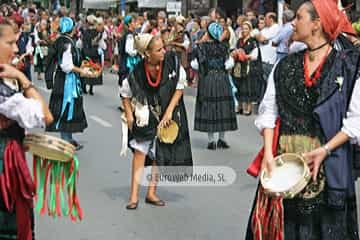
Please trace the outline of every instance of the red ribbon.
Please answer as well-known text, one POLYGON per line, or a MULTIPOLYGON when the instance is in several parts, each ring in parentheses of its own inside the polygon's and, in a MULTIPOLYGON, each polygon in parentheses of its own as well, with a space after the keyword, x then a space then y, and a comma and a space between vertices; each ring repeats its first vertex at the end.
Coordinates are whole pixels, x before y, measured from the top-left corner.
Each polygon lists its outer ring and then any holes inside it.
MULTIPOLYGON (((247 171, 248 174, 254 177, 256 177, 259 175, 261 168, 262 161, 264 156, 264 147, 262 147, 262 148, 256 156, 248 168, 247 171)), ((280 129, 280 118, 277 118, 275 124, 274 132, 272 149, 274 157, 276 155, 277 155, 278 142, 280 129)))
POLYGON ((17 232, 17 239, 22 240, 32 240, 31 219, 31 210, 33 207, 33 197, 35 193, 35 185, 31 178, 31 176, 25 159, 25 155, 23 149, 17 141, 11 139, 5 147, 4 156, 4 170, 2 175, 0 175, 0 180, 1 192, 5 206, 10 213, 16 210, 17 232))
POLYGON ((253 235, 253 240, 284 240, 284 218, 283 199, 280 197, 271 197, 267 195, 264 191, 260 185, 257 194, 256 203, 251 220, 251 224, 253 235))

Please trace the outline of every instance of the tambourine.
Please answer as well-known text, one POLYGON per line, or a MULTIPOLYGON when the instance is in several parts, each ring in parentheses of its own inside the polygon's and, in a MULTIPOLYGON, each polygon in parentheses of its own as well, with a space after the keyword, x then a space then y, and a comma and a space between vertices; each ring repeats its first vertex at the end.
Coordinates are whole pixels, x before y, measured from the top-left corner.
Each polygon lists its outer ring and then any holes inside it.
POLYGON ((175 141, 178 135, 179 129, 178 125, 174 120, 170 120, 170 122, 168 126, 166 127, 158 128, 157 132, 157 136, 162 143, 173 144, 175 141))
POLYGON ((75 148, 73 145, 66 141, 56 137, 43 134, 38 134, 32 133, 25 136, 23 144, 31 153, 44 159, 59 161, 66 162, 72 160, 74 156, 75 152, 75 148))
POLYGON ((301 155, 293 153, 285 153, 274 158, 274 163, 272 167, 271 175, 264 169, 260 175, 260 181, 266 193, 272 196, 277 196, 282 197, 288 199, 293 198, 304 189, 310 180, 311 179, 310 170, 305 160, 301 155))
POLYGON ((77 182, 79 171, 79 162, 75 154, 75 147, 68 142, 56 137, 37 133, 25 135, 23 143, 25 148, 26 148, 34 155, 33 162, 34 166, 33 170, 34 182, 36 186, 36 194, 35 209, 38 214, 42 215, 46 214, 54 218, 64 216, 69 216, 72 221, 80 220, 83 218, 83 214, 77 192, 77 182))

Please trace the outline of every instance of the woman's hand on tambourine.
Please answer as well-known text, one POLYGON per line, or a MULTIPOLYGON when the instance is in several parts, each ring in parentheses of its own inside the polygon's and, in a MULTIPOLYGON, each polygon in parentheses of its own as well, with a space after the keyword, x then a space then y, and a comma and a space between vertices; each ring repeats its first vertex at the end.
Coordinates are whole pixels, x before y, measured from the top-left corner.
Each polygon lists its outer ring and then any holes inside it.
POLYGON ((310 152, 304 153, 303 156, 305 159, 310 169, 313 180, 314 181, 316 181, 319 170, 322 163, 325 159, 327 155, 327 153, 325 149, 320 147, 310 152))
POLYGON ((173 116, 172 112, 168 112, 167 110, 164 115, 158 126, 158 128, 167 128, 169 126, 172 119, 172 114, 173 116))
POLYGON ((269 175, 271 174, 272 170, 272 169, 274 158, 273 154, 270 152, 266 153, 265 151, 261 166, 261 171, 266 170, 269 175))

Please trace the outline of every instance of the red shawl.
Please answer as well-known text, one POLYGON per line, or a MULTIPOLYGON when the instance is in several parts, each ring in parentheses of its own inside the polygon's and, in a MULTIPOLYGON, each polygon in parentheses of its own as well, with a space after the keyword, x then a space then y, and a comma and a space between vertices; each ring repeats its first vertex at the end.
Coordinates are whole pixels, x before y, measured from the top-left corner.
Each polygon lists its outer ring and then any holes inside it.
POLYGON ((4 171, 2 175, 0 175, 0 194, 2 194, 5 206, 10 213, 16 210, 17 230, 17 240, 32 240, 31 221, 31 217, 30 212, 33 207, 33 198, 35 191, 35 186, 32 180, 26 161, 24 151, 17 141, 12 140, 7 143, 4 153, 4 171))

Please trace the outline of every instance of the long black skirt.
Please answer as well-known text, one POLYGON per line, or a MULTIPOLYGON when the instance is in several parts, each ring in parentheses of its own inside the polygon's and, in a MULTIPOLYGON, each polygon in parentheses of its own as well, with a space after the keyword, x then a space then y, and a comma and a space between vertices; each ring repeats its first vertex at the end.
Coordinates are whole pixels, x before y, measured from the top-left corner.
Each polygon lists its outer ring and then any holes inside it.
POLYGON ((102 85, 103 83, 103 75, 102 73, 99 77, 95 78, 82 78, 82 80, 83 84, 88 85, 102 85))
POLYGON ((228 74, 224 71, 210 70, 205 77, 199 79, 198 90, 195 109, 195 124, 194 129, 203 132, 217 132, 232 131, 237 129, 237 122, 235 110, 235 105, 228 74))
MULTIPOLYGON (((287 240, 359 240, 358 229, 356 203, 355 197, 347 200, 344 209, 337 209, 329 207, 326 203, 324 191, 315 198, 305 200, 300 198, 288 199, 283 200, 284 212, 284 239, 287 240)), ((246 240, 253 240, 253 234, 251 228, 251 213, 246 236, 246 240)))
POLYGON ((246 103, 257 102, 259 102, 262 96, 262 92, 264 91, 264 85, 262 79, 257 73, 254 72, 250 75, 249 75, 238 78, 233 77, 233 81, 238 91, 237 90, 236 96, 238 101, 246 103))
POLYGON ((54 118, 54 122, 46 128, 46 131, 55 132, 68 132, 72 133, 83 132, 83 130, 87 128, 87 122, 84 110, 83 103, 83 97, 81 96, 74 100, 74 107, 73 118, 70 120, 66 120, 69 113, 69 105, 65 107, 65 113, 61 116, 62 105, 63 105, 64 90, 65 74, 59 69, 55 77, 54 87, 50 97, 49 108, 54 118))

